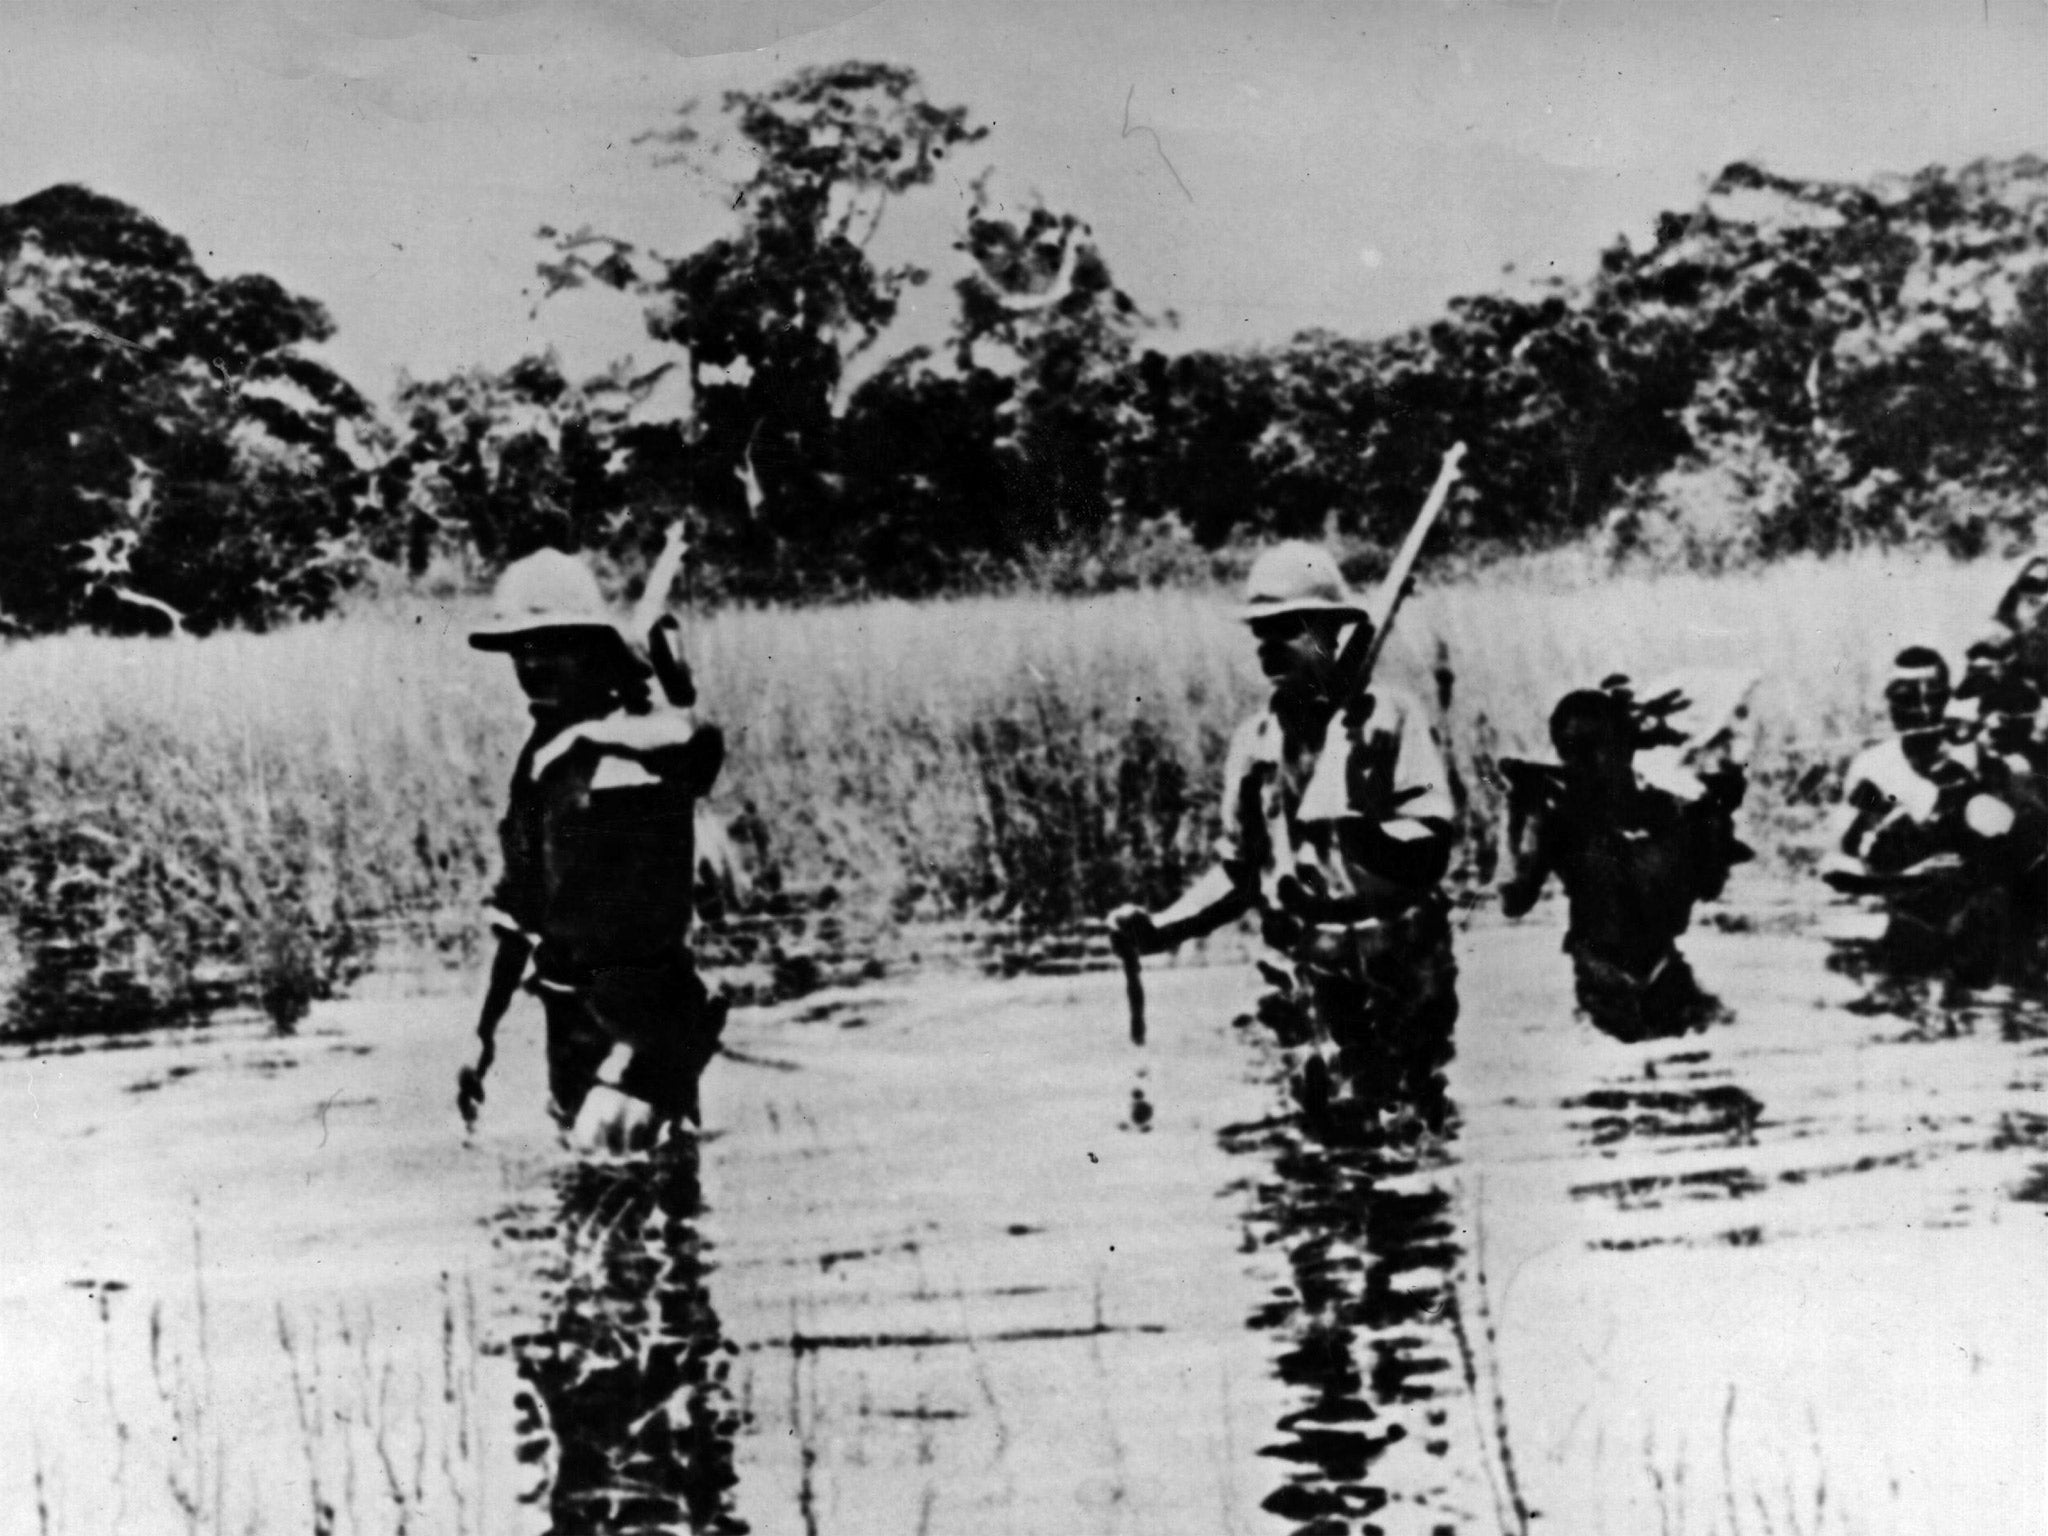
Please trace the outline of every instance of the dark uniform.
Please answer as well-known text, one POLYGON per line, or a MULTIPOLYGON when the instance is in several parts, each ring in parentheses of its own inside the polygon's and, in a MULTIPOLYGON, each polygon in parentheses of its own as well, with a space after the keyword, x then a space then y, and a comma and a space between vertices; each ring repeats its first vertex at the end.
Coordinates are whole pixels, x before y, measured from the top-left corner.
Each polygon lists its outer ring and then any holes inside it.
POLYGON ((595 721, 593 735, 621 727, 634 737, 634 756, 616 755, 585 742, 551 758, 546 749, 559 733, 535 732, 519 756, 500 833, 505 869, 491 901, 493 927, 525 938, 535 947, 530 986, 546 1009, 551 1098, 558 1119, 571 1124, 614 1045, 627 1044, 633 1053, 616 1086, 667 1114, 695 1118, 697 1080, 716 1049, 726 1004, 709 996, 687 950, 694 877, 693 809, 717 773, 720 741, 683 710, 661 709, 595 721))
POLYGON ((1687 930, 1695 902, 1719 896, 1733 864, 1752 855, 1733 835, 1732 818, 1746 785, 1741 769, 1731 764, 1697 777, 1698 793, 1685 797, 1639 779, 1633 769, 1637 727, 1624 696, 1588 691, 1567 695, 1553 716, 1552 734, 1567 762, 1563 768, 1528 764, 1511 777, 1515 870, 1501 888, 1502 910, 1513 919, 1529 912, 1553 872, 1565 887, 1570 913, 1564 948, 1573 961, 1576 1001, 1587 1020, 1612 1037, 1627 1042, 1678 1035, 1728 1017, 1720 1002, 1700 987, 1676 940, 1687 930), (1582 729, 1615 755, 1613 793, 1598 794, 1577 767, 1563 737, 1582 729))
POLYGON ((722 736, 695 719, 688 674, 655 625, 644 653, 611 616, 594 574, 584 562, 559 550, 541 550, 509 566, 496 587, 490 621, 470 635, 471 646, 511 658, 536 726, 517 761, 501 833, 504 868, 491 911, 499 939, 478 1027, 481 1055, 458 1079, 458 1107, 473 1122, 500 1021, 522 982, 544 1002, 552 1111, 565 1128, 571 1126, 616 1047, 630 1053, 612 1086, 653 1107, 659 1126, 697 1117, 697 1080, 717 1048, 726 1003, 709 998, 686 949, 694 885, 694 811, 723 762, 722 736), (658 676, 666 701, 655 703, 650 685, 658 676))

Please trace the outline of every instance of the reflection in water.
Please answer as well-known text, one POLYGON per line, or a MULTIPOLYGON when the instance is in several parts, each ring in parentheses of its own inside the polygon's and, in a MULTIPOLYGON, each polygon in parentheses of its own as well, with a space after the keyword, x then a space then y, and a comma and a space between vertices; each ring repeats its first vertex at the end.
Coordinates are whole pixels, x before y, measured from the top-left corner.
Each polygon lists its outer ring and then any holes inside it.
POLYGON ((545 1325, 513 1342, 519 1373, 532 1391, 520 1395, 521 1460, 547 1470, 528 1499, 546 1505, 555 1533, 742 1533, 748 1527, 732 1513, 733 1442, 745 1419, 727 1384, 734 1349, 724 1338, 707 1290, 708 1252, 694 1225, 701 1208, 695 1149, 682 1144, 645 1159, 569 1166, 557 1178, 557 1218, 552 1228, 501 1224, 508 1238, 550 1243, 539 1263, 545 1325))
MULTIPOLYGON (((1589 1146, 1608 1146, 1627 1140, 1687 1140, 1699 1144, 1722 1141, 1734 1146, 1751 1141, 1765 1106, 1745 1088, 1733 1083, 1710 1083, 1695 1087, 1679 1086, 1638 1089, 1609 1086, 1562 1100, 1562 1109, 1592 1111, 1592 1117, 1579 1125, 1589 1146)), ((1708 1060, 1708 1052, 1667 1059, 1667 1064, 1708 1060)))
POLYGON ((1835 936, 1828 968, 1861 982, 1866 994, 1850 1008, 1855 1013, 1902 1018, 1923 1035, 1952 1035, 1994 1028, 2004 1039, 2039 1038, 2044 1032, 2044 998, 2048 998, 2048 923, 2042 910, 2048 889, 2035 879, 2016 887, 1950 880, 1901 889, 1862 909, 1879 926, 1869 936, 1835 936))
POLYGON ((1397 1190, 1388 1181, 1441 1170, 1450 1159, 1433 1139, 1427 1152, 1368 1135, 1306 1135, 1297 1116, 1226 1129, 1227 1149, 1270 1157, 1274 1178, 1259 1182, 1254 1220, 1266 1242, 1286 1246, 1294 1283, 1248 1320, 1285 1340, 1278 1371, 1303 1403, 1278 1423, 1281 1438, 1262 1453, 1293 1465, 1284 1484, 1264 1506, 1317 1536, 1361 1530, 1392 1493, 1373 1479, 1373 1464, 1394 1444, 1417 1434, 1432 1457, 1448 1454, 1444 1422, 1463 1381, 1454 1324, 1453 1271, 1459 1259, 1448 1191, 1440 1180, 1408 1180, 1397 1190))
POLYGON ((1897 1018, 1907 1023, 1914 1034, 1935 1037, 1985 1032, 2008 1041, 2048 1038, 2048 980, 2037 959, 2024 972, 1995 981, 1989 975, 1961 975, 1939 955, 1899 943, 1896 920, 1877 938, 1834 938, 1827 963, 1830 970, 1860 982, 1864 995, 1847 1005, 1848 1011, 1864 1016, 1897 1018))

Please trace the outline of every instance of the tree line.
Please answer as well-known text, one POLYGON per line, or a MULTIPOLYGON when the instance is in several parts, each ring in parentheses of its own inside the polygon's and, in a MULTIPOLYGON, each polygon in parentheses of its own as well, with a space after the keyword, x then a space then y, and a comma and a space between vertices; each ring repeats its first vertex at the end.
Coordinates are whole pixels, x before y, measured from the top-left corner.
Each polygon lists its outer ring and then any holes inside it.
POLYGON ((630 573, 686 515, 708 594, 753 599, 936 592, 1029 579, 1087 586, 1151 579, 1254 539, 1332 537, 1365 562, 1395 542, 1451 441, 1475 447, 1452 512, 1465 548, 1519 551, 1594 536, 1617 555, 1720 564, 1877 541, 1933 541, 1966 553, 2029 541, 2048 472, 2048 162, 2029 156, 1842 184, 1729 165, 1690 212, 1662 214, 1643 249, 1617 240, 1587 280, 1456 299, 1432 322, 1373 339, 1310 330, 1274 347, 1183 350, 1118 282, 1084 219, 1061 208, 999 208, 980 183, 950 252, 954 306, 944 342, 881 356, 906 293, 933 269, 877 261, 872 241, 887 209, 985 136, 967 108, 934 104, 909 68, 847 62, 685 112, 657 134, 650 175, 730 176, 731 229, 678 257, 593 230, 542 230, 546 290, 601 284, 641 300, 658 361, 571 380, 551 354, 406 383, 375 404, 308 350, 333 333, 325 308, 263 276, 212 277, 183 240, 138 210, 79 186, 55 186, 0 209, 0 619, 15 630, 209 628, 318 614, 371 571, 487 573, 544 542, 593 551, 630 573))

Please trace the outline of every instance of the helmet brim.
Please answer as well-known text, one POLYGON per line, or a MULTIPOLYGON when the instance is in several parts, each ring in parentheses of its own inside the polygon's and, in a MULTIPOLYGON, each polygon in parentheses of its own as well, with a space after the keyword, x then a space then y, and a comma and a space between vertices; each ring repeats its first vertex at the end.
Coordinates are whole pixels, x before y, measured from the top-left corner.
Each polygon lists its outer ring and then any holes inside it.
POLYGON ((1239 621, 1249 625, 1270 619, 1300 614, 1331 614, 1349 621, 1372 620, 1373 616, 1365 606, 1356 602, 1314 598, 1299 598, 1267 601, 1254 600, 1241 605, 1237 612, 1239 621))
POLYGON ((479 651, 500 653, 514 650, 522 640, 540 633, 581 634, 603 638, 630 654, 634 648, 614 623, 584 618, 552 618, 537 616, 532 618, 489 625, 471 632, 468 638, 469 645, 479 651))

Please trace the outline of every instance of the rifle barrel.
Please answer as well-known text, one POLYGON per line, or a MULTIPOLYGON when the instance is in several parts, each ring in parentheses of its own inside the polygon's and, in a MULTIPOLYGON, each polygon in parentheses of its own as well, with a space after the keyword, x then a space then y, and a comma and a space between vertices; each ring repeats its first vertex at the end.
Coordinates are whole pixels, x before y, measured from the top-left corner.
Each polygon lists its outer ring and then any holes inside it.
POLYGON ((1341 652, 1332 672, 1339 683, 1337 698, 1347 700, 1368 683, 1379 661, 1426 539, 1440 515, 1457 477, 1467 447, 1461 440, 1445 452, 1435 482, 1380 586, 1377 621, 1356 626, 1341 652))

